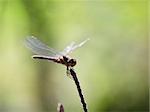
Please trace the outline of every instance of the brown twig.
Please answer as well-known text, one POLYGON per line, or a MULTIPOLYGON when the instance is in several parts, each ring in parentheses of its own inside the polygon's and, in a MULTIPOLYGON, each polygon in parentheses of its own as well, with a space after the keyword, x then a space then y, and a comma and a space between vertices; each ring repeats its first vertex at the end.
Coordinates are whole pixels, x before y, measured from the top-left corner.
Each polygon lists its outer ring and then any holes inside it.
POLYGON ((57 110, 59 112, 64 112, 64 108, 62 104, 60 103, 58 103, 57 110))
POLYGON ((70 72, 74 80, 77 87, 77 88, 79 95, 83 108, 84 112, 88 112, 86 103, 83 95, 82 92, 79 81, 78 80, 76 73, 72 68, 70 68, 70 72))

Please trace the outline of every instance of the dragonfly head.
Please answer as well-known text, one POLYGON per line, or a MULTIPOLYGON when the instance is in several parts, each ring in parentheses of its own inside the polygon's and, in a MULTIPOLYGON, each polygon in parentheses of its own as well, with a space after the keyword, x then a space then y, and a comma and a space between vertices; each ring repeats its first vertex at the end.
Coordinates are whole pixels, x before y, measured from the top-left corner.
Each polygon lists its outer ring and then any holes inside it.
POLYGON ((68 65, 72 67, 76 65, 76 60, 75 59, 71 59, 68 61, 68 65))

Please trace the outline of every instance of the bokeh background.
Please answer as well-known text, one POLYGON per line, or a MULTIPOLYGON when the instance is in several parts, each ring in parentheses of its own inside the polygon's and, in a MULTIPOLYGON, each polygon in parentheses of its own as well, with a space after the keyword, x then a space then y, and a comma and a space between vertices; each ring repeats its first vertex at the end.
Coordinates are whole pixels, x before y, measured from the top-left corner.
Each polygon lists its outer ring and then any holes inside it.
POLYGON ((41 60, 33 60, 31 57, 33 53, 24 46, 24 40, 27 36, 34 35, 48 45, 60 51, 63 50, 66 45, 73 41, 80 42, 87 38, 91 39, 82 47, 73 52, 71 56, 76 59, 78 62, 75 68, 76 71, 90 112, 131 112, 129 111, 138 112, 148 112, 149 104, 148 64, 148 0, 72 0, 70 1, 58 0, 2 0, 0 2, 0 112, 56 112, 57 104, 59 101, 63 104, 66 112, 81 112, 82 110, 76 87, 73 81, 66 76, 66 69, 64 66, 41 60))

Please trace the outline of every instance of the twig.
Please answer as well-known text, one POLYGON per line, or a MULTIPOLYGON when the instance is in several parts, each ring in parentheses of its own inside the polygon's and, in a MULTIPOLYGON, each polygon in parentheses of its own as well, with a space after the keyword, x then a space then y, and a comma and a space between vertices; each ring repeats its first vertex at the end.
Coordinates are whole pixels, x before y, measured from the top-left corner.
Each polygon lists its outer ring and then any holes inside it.
POLYGON ((60 103, 58 103, 57 110, 57 112, 64 112, 64 108, 62 104, 60 103))
POLYGON ((79 95, 83 108, 84 112, 88 112, 86 105, 86 103, 83 95, 82 92, 79 81, 78 80, 76 73, 72 68, 70 68, 70 72, 74 80, 77 87, 77 88, 79 95))

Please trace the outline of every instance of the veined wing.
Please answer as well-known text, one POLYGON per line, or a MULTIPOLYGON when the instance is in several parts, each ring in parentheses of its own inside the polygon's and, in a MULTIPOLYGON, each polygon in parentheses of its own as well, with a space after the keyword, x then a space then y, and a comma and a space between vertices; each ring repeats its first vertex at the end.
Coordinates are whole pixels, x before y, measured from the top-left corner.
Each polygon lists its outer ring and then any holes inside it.
POLYGON ((73 42, 69 44, 61 53, 64 55, 68 54, 75 44, 75 42, 73 42))
POLYGON ((79 44, 75 44, 75 42, 73 42, 66 47, 61 53, 64 55, 67 55, 77 48, 78 48, 85 44, 89 39, 88 37, 87 39, 80 43, 79 44))
POLYGON ((30 36, 25 39, 25 44, 27 48, 28 48, 34 53, 38 55, 53 56, 58 56, 61 54, 55 50, 54 49, 49 47, 35 37, 34 36, 30 36))

